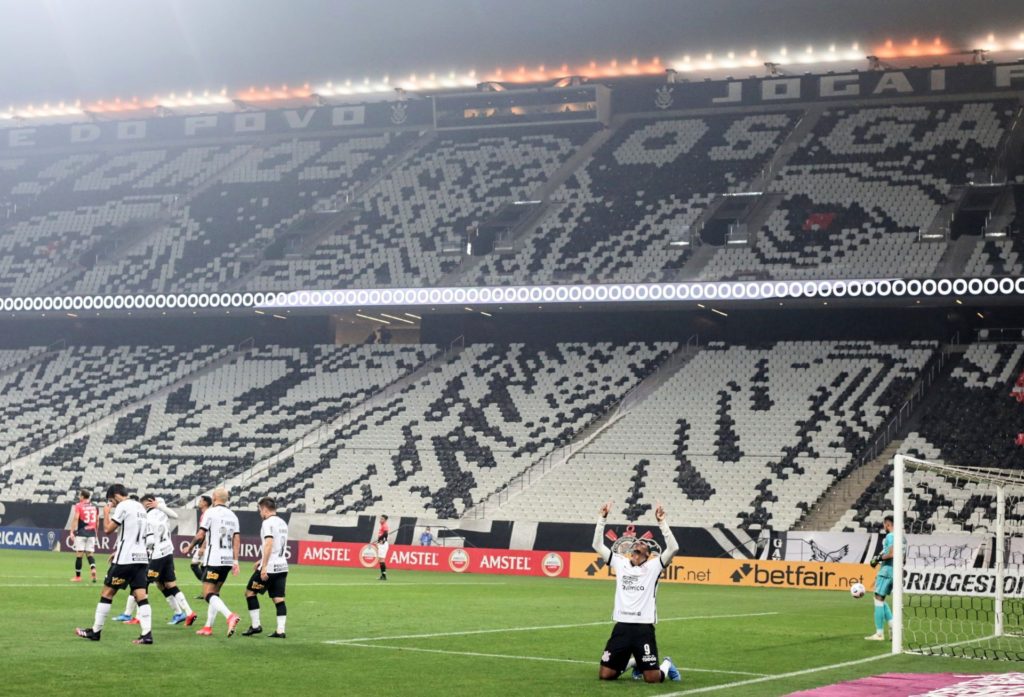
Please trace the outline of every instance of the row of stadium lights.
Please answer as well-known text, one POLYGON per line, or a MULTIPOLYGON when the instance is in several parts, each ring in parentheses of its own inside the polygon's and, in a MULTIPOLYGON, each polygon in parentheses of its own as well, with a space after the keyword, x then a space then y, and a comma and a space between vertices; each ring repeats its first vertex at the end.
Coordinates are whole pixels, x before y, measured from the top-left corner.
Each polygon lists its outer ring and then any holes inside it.
POLYGON ((996 279, 913 279, 735 282, 662 284, 603 284, 591 285, 382 289, 193 294, 70 296, 22 298, 3 298, 0 302, 0 311, 11 313, 156 310, 262 309, 268 310, 354 307, 504 305, 526 305, 540 303, 595 303, 758 300, 799 298, 945 297, 1024 295, 1024 277, 996 279))
MULTIPOLYGON (((831 45, 823 49, 808 46, 802 49, 782 48, 775 52, 762 54, 755 50, 745 53, 731 51, 724 54, 683 55, 665 63, 660 59, 599 62, 593 61, 581 66, 560 65, 554 68, 544 65, 507 70, 499 68, 481 77, 477 71, 417 74, 395 79, 387 75, 379 80, 365 78, 361 81, 348 80, 312 86, 308 83, 298 86, 253 86, 232 95, 228 90, 178 93, 144 99, 139 98, 103 100, 88 104, 78 101, 10 109, 0 113, 0 120, 26 119, 137 111, 141 109, 193 107, 229 104, 234 101, 257 102, 310 98, 316 95, 329 96, 366 95, 392 92, 396 88, 407 90, 473 87, 482 82, 526 83, 549 80, 572 75, 594 78, 661 74, 669 68, 682 72, 739 68, 759 68, 767 62, 779 66, 861 60, 866 56, 856 41, 846 49, 831 45)), ((890 40, 873 50, 876 57, 886 59, 947 55, 953 50, 938 37, 929 42, 916 39, 901 44, 890 40)), ((1015 37, 997 37, 993 33, 974 44, 983 51, 1024 50, 1024 31, 1015 37)))

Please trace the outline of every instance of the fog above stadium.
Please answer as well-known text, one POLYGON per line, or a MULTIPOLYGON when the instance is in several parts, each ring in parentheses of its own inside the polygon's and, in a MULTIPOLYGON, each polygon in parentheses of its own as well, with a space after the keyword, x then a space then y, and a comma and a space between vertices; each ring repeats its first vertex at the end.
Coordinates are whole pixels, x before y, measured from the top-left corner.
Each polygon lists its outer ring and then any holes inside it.
POLYGON ((152 95, 185 89, 239 89, 252 85, 312 82, 425 72, 568 63, 633 57, 670 59, 685 53, 721 52, 858 41, 866 48, 892 38, 899 40, 942 38, 949 46, 967 49, 994 30, 1015 37, 1024 31, 1022 0, 453 0, 402 1, 296 0, 0 0, 0 108, 34 102, 152 95))

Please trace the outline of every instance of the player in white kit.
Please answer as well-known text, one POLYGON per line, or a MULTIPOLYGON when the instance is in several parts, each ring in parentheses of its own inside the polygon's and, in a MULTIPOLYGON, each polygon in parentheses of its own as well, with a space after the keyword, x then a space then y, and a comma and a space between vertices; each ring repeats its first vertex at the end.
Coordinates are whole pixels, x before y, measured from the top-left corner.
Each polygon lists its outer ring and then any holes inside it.
MULTIPOLYGON (((170 519, 178 520, 178 514, 167 506, 163 499, 147 493, 139 500, 147 510, 147 548, 150 552, 148 575, 149 582, 155 584, 163 594, 172 612, 172 618, 169 624, 174 625, 184 622, 186 626, 190 626, 196 618, 185 597, 178 586, 173 557, 173 545, 170 519)), ((134 599, 129 596, 124 613, 113 619, 131 624, 138 623, 138 618, 131 619, 136 607, 134 599)))
POLYGON ((203 593, 208 606, 208 615, 204 627, 197 631, 197 635, 208 636, 212 635, 212 626, 218 614, 222 614, 226 617, 229 637, 233 635, 240 618, 228 608, 219 595, 221 589, 229 574, 235 575, 239 574, 240 536, 240 528, 237 516, 225 506, 228 501, 228 491, 221 486, 212 492, 213 505, 207 510, 201 523, 197 538, 207 548, 203 563, 203 593))
POLYGON ((288 532, 287 523, 277 515, 275 499, 265 496, 258 503, 258 509, 263 521, 261 528, 262 551, 261 558, 256 563, 245 593, 251 620, 251 627, 244 632, 242 636, 251 636, 262 633, 258 595, 266 592, 275 604, 277 623, 276 631, 270 634, 270 638, 285 639, 286 619, 285 590, 288 568, 287 552, 288 532))
POLYGON ((119 483, 108 488, 107 495, 108 502, 104 509, 104 530, 108 534, 118 531, 118 537, 111 563, 105 578, 100 600, 96 608, 92 627, 75 629, 78 637, 99 642, 103 627, 111 609, 113 598, 120 589, 129 587, 137 602, 141 636, 132 643, 141 644, 152 644, 151 623, 152 619, 147 594, 147 573, 149 560, 146 547, 146 512, 142 504, 129 498, 126 488, 119 483))
POLYGON ((615 680, 635 660, 635 677, 650 683, 658 683, 668 679, 678 681, 681 675, 668 657, 659 663, 655 631, 657 619, 656 600, 657 585, 662 572, 678 549, 678 545, 667 523, 664 509, 659 503, 654 514, 665 541, 665 550, 659 555, 651 556, 649 546, 641 539, 635 540, 628 550, 628 556, 613 553, 604 543, 605 522, 612 505, 608 503, 601 508, 592 547, 610 567, 615 574, 616 589, 613 616, 616 623, 601 659, 599 675, 601 680, 615 680))

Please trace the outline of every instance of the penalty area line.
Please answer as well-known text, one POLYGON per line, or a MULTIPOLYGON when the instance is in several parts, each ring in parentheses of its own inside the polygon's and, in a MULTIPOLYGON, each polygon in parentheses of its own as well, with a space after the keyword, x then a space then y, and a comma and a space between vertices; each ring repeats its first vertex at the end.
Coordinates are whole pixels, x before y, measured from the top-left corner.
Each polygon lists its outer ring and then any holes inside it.
MULTIPOLYGON (((599 662, 573 659, 488 653, 480 652, 458 651, 414 647, 346 642, 342 644, 335 644, 340 646, 373 649, 380 649, 402 651, 480 658, 495 658, 502 659, 592 665, 596 666, 599 662)), ((764 676, 767 674, 727 670, 705 669, 685 667, 681 671, 714 673, 735 675, 764 676)))
MULTIPOLYGON (((771 675, 744 680, 681 691, 665 693, 659 697, 673 697, 724 690, 788 678, 801 676, 825 671, 853 666, 881 660, 897 654, 887 653, 860 659, 779 674, 771 675)), ((686 673, 684 667, 682 672, 686 673)))
MULTIPOLYGON (((385 641, 463 636, 498 633, 536 631, 558 629, 567 629, 611 625, 610 619, 594 622, 538 626, 511 627, 432 633, 397 635, 377 637, 360 637, 347 639, 329 640, 322 643, 333 644, 346 644, 360 642, 385 641)), ((780 614, 777 612, 752 613, 688 616, 660 619, 660 623, 683 621, 692 621, 773 616, 780 614)))

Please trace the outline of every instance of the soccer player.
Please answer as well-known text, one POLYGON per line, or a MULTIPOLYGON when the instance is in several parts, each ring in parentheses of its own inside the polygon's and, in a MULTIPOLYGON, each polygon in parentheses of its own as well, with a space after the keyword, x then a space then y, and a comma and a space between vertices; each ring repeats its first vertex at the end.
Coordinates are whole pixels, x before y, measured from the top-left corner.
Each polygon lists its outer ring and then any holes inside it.
MULTIPOLYGON (((194 545, 194 551, 192 551, 192 559, 190 567, 197 580, 203 582, 201 561, 204 550, 200 545, 194 545)), ((201 495, 197 501, 197 508, 200 514, 200 526, 206 512, 212 504, 212 499, 207 495, 201 495)))
POLYGON ((616 574, 616 591, 612 618, 616 622, 601 659, 599 674, 600 680, 616 680, 629 665, 631 656, 635 661, 634 678, 642 677, 647 683, 661 683, 667 678, 677 682, 682 678, 670 658, 666 657, 659 665, 655 629, 657 619, 656 592, 660 575, 678 549, 678 545, 667 523, 665 510, 659 503, 654 514, 667 545, 661 555, 650 557, 650 547, 640 539, 631 546, 628 558, 614 553, 604 544, 605 521, 612 507, 610 502, 601 507, 592 547, 616 574))
POLYGON ((92 582, 96 584, 97 578, 96 566, 94 556, 96 544, 96 533, 99 514, 97 508, 91 501, 91 491, 83 489, 78 492, 79 500, 72 508, 72 515, 70 527, 70 540, 76 553, 75 568, 75 575, 70 580, 74 582, 81 582, 81 574, 83 555, 87 555, 87 560, 90 566, 90 574, 92 582))
POLYGON ((233 635, 240 618, 228 608, 219 595, 228 574, 237 575, 239 571, 240 540, 239 523, 237 516, 226 507, 228 500, 228 490, 220 486, 212 492, 212 505, 206 512, 196 538, 207 548, 203 560, 203 590, 204 598, 208 604, 208 613, 205 625, 195 633, 202 636, 212 636, 212 627, 217 615, 222 614, 227 618, 228 638, 233 635))
MULTIPOLYGON (((169 520, 178 518, 177 513, 167 507, 163 499, 151 494, 145 494, 140 501, 147 510, 147 548, 150 552, 148 575, 149 583, 155 583, 164 596, 172 611, 171 626, 184 622, 186 626, 191 626, 196 617, 178 586, 173 561, 173 545, 169 520)), ((129 596, 124 614, 113 619, 131 624, 138 623, 131 618, 135 608, 135 600, 129 596)))
POLYGON ((379 580, 386 581, 387 577, 386 558, 389 547, 388 539, 389 535, 388 516, 381 514, 379 521, 379 527, 376 539, 376 545, 380 571, 379 580))
POLYGON ((286 639, 286 616, 285 589, 288 570, 287 551, 288 530, 287 523, 276 514, 276 503, 273 498, 265 497, 258 502, 259 513, 263 521, 260 534, 262 542, 262 555, 255 565, 254 572, 249 580, 245 593, 251 621, 251 627, 244 632, 242 636, 251 636, 262 633, 258 595, 266 592, 275 604, 277 629, 268 637, 286 639))
POLYGON ((875 633, 864 638, 870 641, 885 641, 885 627, 888 622, 891 629, 893 614, 885 599, 891 594, 893 587, 893 559, 895 554, 893 529, 894 525, 894 519, 892 515, 886 515, 883 520, 883 525, 885 533, 882 550, 880 554, 871 559, 870 564, 873 568, 881 565, 877 573, 874 586, 874 615, 875 633))
POLYGON ((121 484, 115 484, 107 489, 108 502, 104 509, 104 530, 108 534, 118 531, 118 537, 110 566, 104 581, 101 597, 95 611, 93 627, 87 628, 76 628, 76 635, 84 639, 99 641, 103 627, 112 607, 112 601, 118 590, 127 587, 137 600, 141 635, 132 642, 136 644, 152 644, 151 623, 151 610, 147 596, 147 580, 148 558, 145 542, 146 524, 146 511, 140 503, 129 498, 126 488, 121 484))

